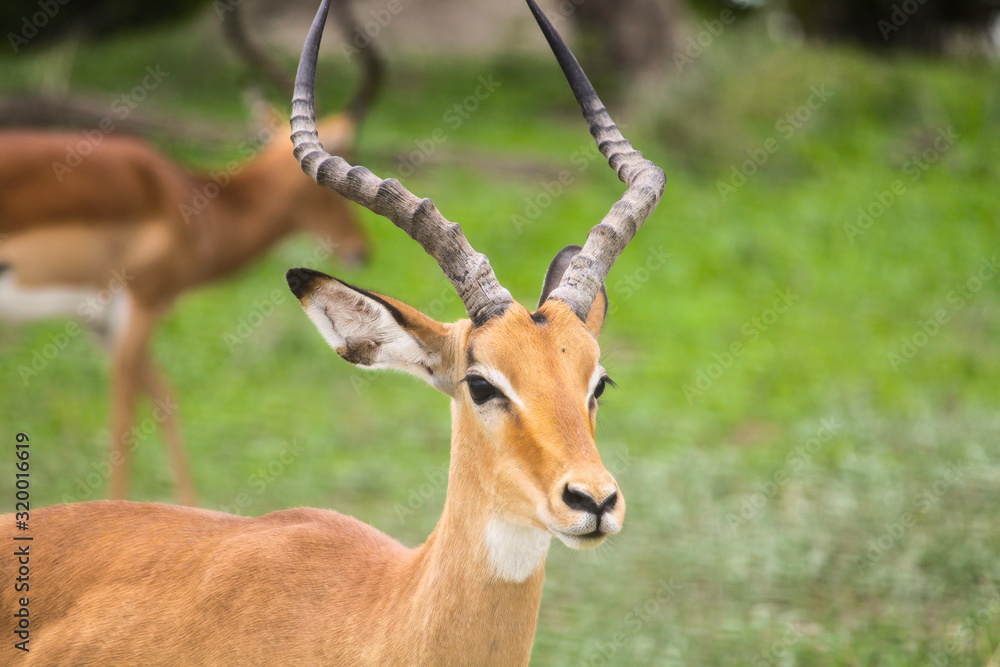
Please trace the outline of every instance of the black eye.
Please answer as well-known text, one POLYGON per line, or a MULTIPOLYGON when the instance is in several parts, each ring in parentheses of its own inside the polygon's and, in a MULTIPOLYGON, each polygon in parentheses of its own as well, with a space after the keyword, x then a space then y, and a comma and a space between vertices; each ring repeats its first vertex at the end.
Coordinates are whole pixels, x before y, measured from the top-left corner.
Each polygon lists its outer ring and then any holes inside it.
POLYGON ((593 395, 594 398, 597 399, 601 397, 605 390, 607 385, 615 386, 613 381, 605 375, 599 381, 595 387, 593 395))
POLYGON ((483 378, 477 375, 470 375, 466 377, 466 382, 469 388, 470 395, 474 403, 481 405, 498 394, 496 388, 483 378))

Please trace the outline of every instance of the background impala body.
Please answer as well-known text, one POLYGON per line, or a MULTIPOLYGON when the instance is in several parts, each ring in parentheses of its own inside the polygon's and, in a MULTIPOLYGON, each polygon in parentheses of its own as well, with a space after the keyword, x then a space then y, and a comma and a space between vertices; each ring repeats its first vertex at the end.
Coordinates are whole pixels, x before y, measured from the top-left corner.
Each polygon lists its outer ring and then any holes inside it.
MULTIPOLYGON (((275 136, 280 125, 275 117, 273 126, 258 131, 259 142, 248 142, 240 149, 252 158, 211 175, 194 173, 174 163, 145 142, 132 137, 109 135, 98 141, 87 140, 87 154, 67 165, 67 150, 81 144, 82 134, 28 130, 0 132, 0 307, 0 319, 29 320, 47 317, 78 317, 97 331, 113 355, 111 497, 125 498, 130 449, 127 445, 139 392, 147 392, 160 407, 181 501, 193 505, 196 498, 185 460, 172 392, 155 368, 147 347, 157 321, 185 291, 233 275, 290 233, 303 229, 319 236, 347 265, 357 265, 366 258, 368 243, 345 199, 305 178, 285 139, 275 136)), ((368 48, 363 62, 366 78, 348 112, 330 116, 320 124, 324 139, 344 152, 352 149, 356 130, 375 94, 381 68, 373 48, 368 48)), ((337 5, 342 19, 347 15, 346 0, 337 5)))
MULTIPOLYGON (((596 340, 608 306, 602 284, 612 264, 663 194, 664 174, 623 139, 570 52, 531 0, 527 1, 561 64, 601 150, 629 186, 622 199, 590 233, 585 247, 569 246, 558 254, 547 272, 538 309, 529 313, 499 284, 486 257, 473 251, 458 226, 445 220, 431 202, 325 152, 318 139, 312 102, 316 57, 329 3, 324 0, 307 40, 297 78, 292 123, 296 155, 312 178, 395 222, 437 260, 461 297, 470 318, 444 325, 395 299, 362 290, 308 268, 288 271, 288 284, 323 337, 342 358, 363 368, 408 371, 450 397, 453 427, 447 497, 440 522, 425 543, 413 551, 357 520, 329 511, 299 508, 250 519, 188 508, 110 501, 52 507, 33 514, 33 549, 37 549, 34 642, 22 663, 119 664, 141 657, 143 664, 519 665, 528 663, 538 613, 546 556, 552 536, 574 549, 594 548, 622 528, 626 505, 616 482, 601 462, 594 439, 598 400, 608 382, 596 340)), ((12 586, 0 590, 0 604, 14 605, 12 586)), ((15 524, 11 516, 0 518, 4 532, 15 524)))

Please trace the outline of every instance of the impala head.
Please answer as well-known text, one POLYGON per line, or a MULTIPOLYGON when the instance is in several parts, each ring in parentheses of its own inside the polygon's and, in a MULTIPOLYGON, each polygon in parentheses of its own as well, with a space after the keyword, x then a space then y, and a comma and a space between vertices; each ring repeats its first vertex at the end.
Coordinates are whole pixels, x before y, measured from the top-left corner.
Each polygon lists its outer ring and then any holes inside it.
POLYGON ((473 471, 492 511, 498 518, 548 531, 573 548, 592 548, 621 528, 626 506, 616 482, 600 461, 594 437, 598 399, 609 382, 601 363, 597 337, 604 322, 607 300, 603 285, 610 267, 662 196, 665 175, 622 138, 572 54, 533 1, 527 1, 564 71, 600 149, 628 187, 622 198, 590 233, 584 246, 563 248, 548 269, 538 307, 533 313, 515 301, 497 280, 487 258, 471 249, 459 226, 444 219, 430 200, 416 197, 394 180, 381 180, 363 167, 352 167, 343 158, 326 153, 317 140, 312 101, 316 58, 329 0, 324 0, 306 42, 296 82, 292 122, 294 151, 304 170, 319 183, 387 218, 409 234, 437 261, 463 300, 469 319, 445 325, 394 299, 359 289, 307 268, 288 271, 288 283, 312 321, 341 357, 366 369, 391 368, 410 372, 452 397, 454 430, 451 466, 473 471))
MULTIPOLYGON (((349 267, 358 267, 366 262, 369 254, 369 242, 351 207, 338 194, 306 182, 306 186, 296 190, 294 218, 290 221, 292 225, 335 243, 334 253, 349 267)), ((357 88, 343 110, 321 118, 316 125, 318 141, 336 154, 352 156, 360 129, 380 89, 384 74, 384 63, 380 52, 373 42, 360 51, 361 76, 357 88)), ((253 39, 247 30, 243 6, 231 6, 222 24, 224 36, 233 50, 250 68, 256 81, 280 92, 284 96, 294 87, 290 73, 253 39)), ((287 122, 285 115, 267 100, 258 84, 248 91, 260 139, 271 134, 271 130, 287 122)), ((348 43, 355 38, 358 24, 349 0, 335 0, 334 7, 337 23, 348 43)), ((283 140, 275 140, 265 147, 263 157, 265 161, 287 162, 290 156, 283 140)))
MULTIPOLYGON (((321 239, 327 239, 336 243, 333 251, 341 262, 349 268, 358 268, 367 263, 370 251, 370 242, 352 205, 338 193, 326 188, 318 187, 297 170, 294 175, 302 181, 296 195, 295 227, 311 232, 321 239)), ((341 112, 324 117, 317 122, 317 131, 322 145, 330 147, 339 154, 352 155, 356 144, 357 122, 349 113, 341 112)), ((281 159, 287 161, 290 157, 287 143, 280 139, 274 143, 280 144, 281 159)))

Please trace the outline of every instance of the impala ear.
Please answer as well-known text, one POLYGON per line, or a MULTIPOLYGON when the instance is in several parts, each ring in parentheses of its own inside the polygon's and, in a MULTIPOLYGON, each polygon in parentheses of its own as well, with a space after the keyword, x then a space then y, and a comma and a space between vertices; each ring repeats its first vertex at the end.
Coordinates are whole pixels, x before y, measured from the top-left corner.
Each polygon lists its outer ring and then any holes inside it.
MULTIPOLYGON (((540 307, 549 297, 550 293, 558 286, 571 261, 582 249, 579 245, 568 245, 557 254, 551 263, 544 279, 543 287, 538 306, 540 307)), ((597 295, 585 321, 586 327, 595 338, 599 336, 606 314, 608 306, 608 300, 605 287, 602 285, 597 295)))
POLYGON ((589 312, 585 325, 594 338, 598 338, 602 330, 608 308, 608 299, 605 287, 603 285, 596 296, 593 304, 589 312))
POLYGON ((323 337, 339 356, 353 364, 368 369, 389 368, 404 371, 421 378, 445 393, 450 393, 452 381, 444 360, 448 327, 399 301, 354 287, 318 271, 300 268, 288 270, 286 276, 289 286, 323 337))

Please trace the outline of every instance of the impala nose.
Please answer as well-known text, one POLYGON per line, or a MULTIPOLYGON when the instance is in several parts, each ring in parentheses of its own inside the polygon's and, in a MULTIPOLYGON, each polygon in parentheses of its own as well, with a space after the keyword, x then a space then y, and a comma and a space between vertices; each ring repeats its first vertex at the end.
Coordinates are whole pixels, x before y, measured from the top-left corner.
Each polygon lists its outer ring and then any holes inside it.
POLYGON ((612 491, 599 504, 591 494, 579 488, 572 488, 570 484, 566 484, 562 494, 562 500, 569 507, 574 510, 588 512, 595 515, 598 519, 598 525, 600 525, 600 517, 607 511, 613 510, 618 500, 618 491, 612 491))
POLYGON ((613 478, 604 470, 589 475, 569 473, 552 487, 549 498, 547 515, 543 516, 551 532, 565 544, 574 549, 589 549, 598 546, 607 536, 616 534, 621 530, 626 509, 625 499, 613 478))

